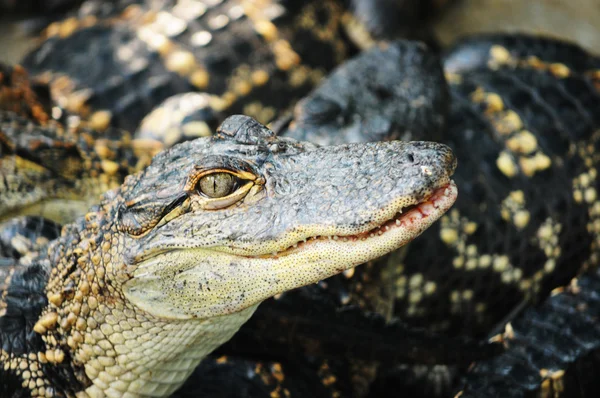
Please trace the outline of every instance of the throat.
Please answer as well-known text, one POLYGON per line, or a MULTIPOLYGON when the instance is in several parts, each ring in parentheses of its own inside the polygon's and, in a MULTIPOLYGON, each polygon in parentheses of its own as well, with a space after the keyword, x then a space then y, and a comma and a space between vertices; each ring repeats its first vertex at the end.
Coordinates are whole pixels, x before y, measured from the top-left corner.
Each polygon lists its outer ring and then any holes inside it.
POLYGON ((250 317, 256 309, 257 305, 234 314, 206 319, 198 319, 170 322, 152 321, 144 322, 137 328, 133 328, 132 332, 137 330, 137 335, 129 334, 127 340, 120 341, 114 348, 118 355, 114 362, 103 365, 101 361, 90 361, 86 367, 86 373, 94 384, 85 390, 89 396, 116 396, 127 393, 132 396, 143 397, 169 396, 180 387, 204 358, 218 347, 228 341, 250 317), (122 358, 125 362, 119 363, 122 358))

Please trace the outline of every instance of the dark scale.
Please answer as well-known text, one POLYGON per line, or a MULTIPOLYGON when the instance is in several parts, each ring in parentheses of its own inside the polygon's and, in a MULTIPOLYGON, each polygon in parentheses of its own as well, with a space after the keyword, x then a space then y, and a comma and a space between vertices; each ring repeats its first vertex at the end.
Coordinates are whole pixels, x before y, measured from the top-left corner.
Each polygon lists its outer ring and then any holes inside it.
POLYGON ((571 397, 589 397, 596 396, 600 390, 595 380, 598 369, 600 347, 598 338, 600 331, 596 321, 600 313, 600 303, 597 293, 600 288, 600 279, 597 270, 593 270, 576 279, 570 287, 545 301, 540 307, 529 309, 508 326, 502 337, 508 349, 505 353, 493 359, 477 363, 463 379, 461 397, 516 396, 551 396, 555 394, 571 397))
MULTIPOLYGON (((84 3, 75 17, 50 26, 47 30, 48 38, 24 59, 24 64, 34 76, 49 82, 55 98, 59 104, 93 122, 94 127, 118 126, 133 132, 145 115, 167 98, 175 94, 193 91, 210 93, 216 97, 211 105, 214 112, 223 111, 227 114, 247 113, 265 123, 275 118, 280 111, 308 92, 326 72, 356 51, 345 35, 341 20, 345 12, 342 2, 328 1, 268 2, 262 5, 243 1, 205 2, 145 1, 116 3, 112 8, 99 2, 84 3), (94 23, 88 22, 91 15, 95 17, 94 23)), ((146 132, 142 136, 164 140, 162 131, 146 132)), ((207 123, 211 129, 216 128, 220 120, 198 120, 207 123)))

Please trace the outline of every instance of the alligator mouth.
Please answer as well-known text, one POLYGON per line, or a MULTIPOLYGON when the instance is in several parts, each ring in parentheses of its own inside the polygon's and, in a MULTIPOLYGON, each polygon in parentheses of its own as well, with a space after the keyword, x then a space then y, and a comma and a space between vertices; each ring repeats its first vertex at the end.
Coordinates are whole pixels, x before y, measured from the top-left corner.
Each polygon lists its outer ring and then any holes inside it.
POLYGON ((275 260, 299 256, 306 258, 311 256, 317 258, 330 253, 333 257, 346 258, 348 261, 351 256, 353 261, 359 258, 365 258, 364 262, 388 253, 401 247, 418 236, 444 214, 454 203, 457 197, 457 189, 455 184, 451 179, 419 203, 404 207, 395 213, 392 217, 365 231, 354 234, 335 234, 329 235, 321 234, 308 237, 304 237, 297 241, 288 241, 287 246, 282 249, 272 246, 273 251, 251 252, 257 248, 250 249, 232 246, 222 246, 211 248, 170 248, 147 251, 135 260, 139 263, 145 262, 157 256, 172 252, 192 250, 197 250, 211 251, 246 259, 275 260))
POLYGON ((255 256, 217 249, 192 249, 171 251, 163 254, 172 258, 160 257, 145 261, 133 271, 133 276, 124 286, 125 296, 135 305, 156 316, 171 319, 205 318, 236 313, 257 304, 266 299, 280 293, 314 283, 394 251, 417 237, 452 206, 457 196, 456 186, 450 181, 420 203, 403 209, 378 225, 355 234, 325 236, 317 235, 271 255, 259 254, 255 256))
POLYGON ((454 203, 457 197, 457 187, 452 179, 449 183, 435 190, 431 195, 421 202, 401 209, 390 219, 367 231, 351 235, 320 235, 309 237, 290 246, 283 250, 269 254, 246 256, 252 258, 277 258, 309 249, 317 243, 335 243, 340 244, 362 242, 380 238, 380 239, 393 238, 389 235, 405 235, 396 248, 400 247, 416 237, 444 214, 454 203))

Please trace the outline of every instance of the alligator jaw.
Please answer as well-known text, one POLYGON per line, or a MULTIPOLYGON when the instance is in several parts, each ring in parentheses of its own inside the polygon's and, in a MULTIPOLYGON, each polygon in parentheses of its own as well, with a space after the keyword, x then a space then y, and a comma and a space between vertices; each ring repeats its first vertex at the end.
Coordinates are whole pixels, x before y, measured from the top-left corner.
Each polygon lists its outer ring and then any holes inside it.
POLYGON ((253 306, 276 294, 316 282, 384 255, 405 245, 422 233, 452 206, 457 197, 457 188, 451 181, 433 192, 428 198, 397 217, 391 218, 381 224, 377 231, 352 236, 320 237, 279 253, 257 256, 244 256, 212 249, 194 248, 164 252, 144 261, 134 272, 134 283, 125 283, 124 293, 132 303, 155 316, 165 319, 181 319, 204 318, 234 314, 253 306))

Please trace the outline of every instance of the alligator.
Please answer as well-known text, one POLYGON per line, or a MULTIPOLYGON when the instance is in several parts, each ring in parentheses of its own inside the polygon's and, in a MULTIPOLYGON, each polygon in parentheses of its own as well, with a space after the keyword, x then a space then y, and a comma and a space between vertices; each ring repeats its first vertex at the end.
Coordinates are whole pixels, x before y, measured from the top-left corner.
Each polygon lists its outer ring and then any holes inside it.
MULTIPOLYGON (((261 358, 275 354, 280 358, 296 357, 310 352, 322 358, 338 358, 343 354, 356 360, 371 361, 434 363, 457 363, 466 364, 475 359, 482 358, 498 352, 497 348, 466 339, 452 340, 407 328, 401 323, 379 318, 363 311, 339 312, 336 305, 310 286, 304 289, 303 298, 296 297, 291 303, 286 298, 276 302, 272 301, 255 316, 253 324, 246 328, 241 336, 222 350, 230 359, 228 363, 239 374, 248 374, 231 365, 248 366, 248 358, 261 358), (376 336, 379 343, 366 346, 356 344, 367 336, 376 336), (325 323, 330 332, 338 335, 327 340, 322 332, 325 323), (233 360, 232 355, 244 356, 243 364, 233 360), (275 331, 289 329, 293 324, 294 332, 271 333, 275 331), (348 325, 352 325, 352 333, 348 333, 348 325), (310 311, 298 313, 299 308, 310 311)), ((98 145, 91 145, 91 152, 79 147, 78 138, 83 132, 88 137, 94 137, 95 132, 77 122, 75 127, 67 128, 47 116, 56 106, 47 106, 45 95, 30 87, 22 68, 6 68, 3 92, 8 100, 0 103, 12 111, 4 115, 11 130, 5 136, 7 142, 16 141, 17 137, 27 134, 22 126, 33 127, 49 138, 65 131, 71 133, 69 145, 81 151, 84 156, 94 156, 98 145)), ((0 246, 6 255, 15 259, 30 251, 37 251, 41 243, 56 239, 60 228, 48 220, 38 220, 29 216, 0 224, 0 246)), ((49 190, 40 193, 42 201, 20 213, 33 213, 44 210, 47 217, 50 209, 70 209, 76 215, 80 207, 66 206, 64 190, 49 190)), ((360 285, 352 286, 351 279, 344 276, 340 287, 327 289, 337 298, 339 293, 346 295, 357 293, 361 300, 349 299, 344 302, 348 308, 365 300, 380 300, 370 292, 368 297, 360 292, 360 285)), ((35 162, 35 170, 46 170, 49 165, 36 157, 35 147, 21 146, 16 159, 25 158, 29 162, 21 162, 20 166, 26 175, 35 162)), ((80 190, 70 191, 81 204, 93 202, 95 198, 94 191, 80 190)), ((371 264, 366 271, 352 271, 357 275, 378 279, 379 269, 371 264)), ((127 139, 119 143, 121 152, 131 157, 130 144, 136 143, 127 139)), ((61 163, 51 164, 58 175, 50 174, 49 181, 61 181, 61 163)), ((27 188, 40 183, 20 184, 25 193, 13 192, 14 197, 28 197, 27 188)), ((214 380, 201 375, 193 380, 202 380, 202 387, 216 384, 214 380)), ((63 154, 64 142, 54 138, 55 153, 63 154)), ((62 222, 72 217, 61 213, 57 219, 62 222)), ((92 168, 102 177, 106 167, 92 168)), ((98 151, 102 154, 120 155, 115 151, 98 151)), ((101 167, 119 159, 113 157, 109 162, 100 162, 101 167)), ((412 57, 407 52, 406 63, 413 64, 412 57)), ((425 88, 433 92, 435 81, 425 88)), ((11 160, 14 153, 8 153, 9 164, 16 164, 11 160)), ((122 178, 123 173, 118 173, 110 178, 122 178)), ((13 207, 6 215, 15 216, 13 207)), ((226 365, 219 362, 213 364, 219 368, 226 365)), ((346 376, 338 374, 335 378, 341 380, 346 376)), ((85 138, 86 145, 94 139, 85 138)), ((106 140, 106 130, 101 137, 106 140)), ((294 384, 302 384, 299 378, 294 384)), ((443 79, 440 72, 438 83, 443 79)), ((66 180, 72 184, 75 180, 66 180)), ((205 362, 204 367, 212 363, 205 362)))
MULTIPOLYGON (((494 335, 525 308, 542 303, 554 289, 569 285, 584 269, 597 269, 600 252, 600 220, 597 171, 600 151, 598 75, 599 60, 571 43, 524 35, 484 35, 463 40, 447 52, 442 60, 449 87, 450 110, 443 129, 435 129, 434 118, 423 119, 435 102, 429 100, 416 107, 410 91, 436 76, 424 67, 414 70, 402 68, 398 53, 409 52, 413 58, 423 57, 423 52, 391 46, 365 53, 333 72, 328 79, 295 107, 293 114, 273 124, 280 134, 327 145, 345 142, 359 142, 392 137, 396 139, 435 139, 452 146, 461 164, 454 177, 461 194, 454 208, 401 254, 388 260, 392 274, 379 282, 387 287, 388 305, 380 309, 410 325, 439 333, 483 338, 494 335), (414 122, 405 127, 408 113, 414 122)), ((456 369, 417 368, 398 365, 380 368, 378 379, 371 386, 372 396, 384 395, 400 384, 413 396, 450 394, 456 369)), ((495 360, 484 362, 471 390, 483 395, 516 396, 525 391, 547 391, 552 372, 528 379, 527 389, 493 389, 497 385, 513 386, 511 376, 503 372, 510 364, 517 380, 524 365, 515 354, 521 346, 495 360)), ((527 375, 546 367, 558 371, 582 359, 588 351, 573 343, 575 347, 557 363, 543 358, 528 370, 527 375)), ((537 353, 543 347, 561 352, 562 343, 544 332, 550 327, 546 324, 527 342, 530 352, 537 353)), ((568 308, 554 312, 546 307, 543 318, 570 320, 568 308)), ((529 327, 528 311, 520 319, 529 327)), ((593 378, 582 383, 593 386, 593 378)), ((345 296, 336 298, 341 305, 345 296)), ((585 294, 594 295, 590 287, 585 294)))
POLYGON ((509 397, 542 396, 579 397, 595 397, 600 393, 600 387, 597 381, 597 376, 600 365, 600 328, 598 324, 600 313, 600 273, 597 268, 585 271, 566 286, 556 289, 551 296, 537 308, 529 308, 519 317, 506 325, 505 330, 493 339, 506 345, 506 352, 492 359, 477 362, 462 378, 456 397, 468 398, 498 396, 509 397))
POLYGON ((203 357, 225 342, 247 321, 262 300, 290 289, 310 284, 395 250, 415 238, 453 205, 457 192, 451 178, 457 162, 446 145, 427 142, 392 142, 323 147, 275 136, 271 131, 247 116, 233 116, 225 120, 215 136, 183 143, 157 155, 144 171, 127 177, 120 189, 108 192, 101 203, 75 222, 63 228, 61 235, 36 257, 23 259, 11 272, 3 290, 0 320, 2 395, 26 393, 36 396, 167 396, 179 387, 203 357), (355 172, 350 179, 345 171, 350 163, 355 172))
MULTIPOLYGON (((429 72, 396 69, 402 52, 411 52, 393 46, 357 57, 332 74, 329 79, 296 106, 293 116, 277 126, 281 134, 324 144, 376 140, 390 136, 402 139, 437 139, 451 146, 463 165, 454 177, 462 194, 454 209, 420 239, 408 247, 406 255, 395 266, 396 274, 391 278, 395 292, 394 314, 406 322, 451 334, 467 334, 484 337, 514 309, 528 303, 540 302, 556 287, 566 285, 583 268, 597 265, 600 252, 596 169, 599 162, 600 132, 600 103, 595 72, 600 61, 575 45, 537 37, 513 35, 488 35, 465 40, 449 51, 442 62, 449 84, 451 106, 444 131, 434 127, 431 108, 438 109, 433 102, 423 101, 422 107, 411 105, 416 97, 409 92, 436 75, 429 72), (418 73, 426 75, 410 86, 418 73)), ((422 50, 412 54, 412 59, 423 55, 422 50)))
MULTIPOLYGON (((405 90, 428 78, 438 82, 441 72, 422 72, 436 68, 423 47, 404 44, 388 45, 364 54, 341 68, 308 98, 300 102, 293 116, 275 124, 281 133, 327 144, 323 139, 341 142, 379 139, 383 137, 418 139, 421 132, 443 137, 469 167, 463 172, 461 167, 455 177, 462 194, 456 208, 409 246, 405 257, 392 257, 384 268, 358 267, 353 275, 335 277, 322 286, 315 285, 303 302, 302 291, 288 293, 260 308, 256 317, 230 343, 260 349, 255 336, 258 329, 262 338, 280 334, 287 325, 278 323, 270 313, 300 314, 316 300, 322 304, 329 301, 342 308, 350 302, 366 311, 381 312, 387 319, 394 315, 415 326, 421 326, 453 335, 485 336, 525 306, 542 301, 554 287, 565 285, 585 266, 596 266, 598 253, 597 205, 592 193, 598 188, 594 172, 597 162, 598 132, 594 108, 598 107, 595 70, 599 61, 574 45, 552 40, 522 36, 484 36, 461 43, 443 58, 451 103, 449 114, 439 111, 437 119, 424 117, 419 112, 429 101, 418 101, 405 90), (403 52, 425 68, 395 69, 403 52), (412 122, 426 122, 411 130, 401 119, 406 109, 414 111, 412 122), (434 292, 415 310, 413 296, 423 297, 430 290, 434 292), (373 295, 365 286, 388 286, 392 288, 373 295), (549 127, 563 140, 560 145, 547 138, 549 127), (573 190, 556 191, 555 186, 568 186, 573 190), (570 121, 575 116, 587 122, 576 124, 570 121), (522 144, 537 144, 530 153, 522 144), (538 283, 529 290, 520 287, 532 282, 538 283), (548 114, 549 110, 559 108, 564 112, 548 114), (539 196, 549 199, 542 207, 539 196), (493 251, 493 242, 498 242, 500 249, 493 251), (388 269, 405 272, 385 274, 388 269), (502 235, 498 233, 499 225, 506 229, 502 235), (361 137, 360 131, 375 132, 361 137), (295 302, 302 302, 301 307, 288 305, 295 302), (549 226, 548 215, 555 218, 549 226), (436 256, 425 262, 424 256, 436 256), (551 162, 544 161, 546 152, 551 162)), ((400 368, 383 368, 371 391, 390 390, 384 385, 396 382, 400 368)), ((281 350, 297 344, 301 353, 310 348, 303 341, 283 339, 281 350)), ((449 96, 442 91, 430 98, 443 104, 449 96)), ((384 353, 375 349, 380 357, 367 359, 385 359, 384 353)))
MULTIPOLYGON (((86 1, 72 16, 49 26, 42 35, 39 47, 27 55, 21 62, 34 77, 49 84, 55 101, 61 106, 91 122, 93 127, 100 130, 112 126, 135 132, 141 119, 163 100, 175 94, 195 91, 207 94, 210 100, 205 117, 205 123, 179 127, 186 138, 211 134, 226 114, 243 113, 265 123, 274 118, 278 109, 285 108, 305 94, 332 68, 357 51, 346 33, 346 26, 351 26, 353 19, 345 2, 336 0, 275 2, 229 1, 190 2, 121 0, 110 4, 98 1, 86 1)), ((164 137, 171 145, 177 138, 164 137)))

